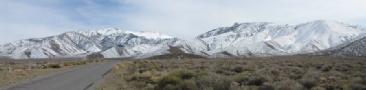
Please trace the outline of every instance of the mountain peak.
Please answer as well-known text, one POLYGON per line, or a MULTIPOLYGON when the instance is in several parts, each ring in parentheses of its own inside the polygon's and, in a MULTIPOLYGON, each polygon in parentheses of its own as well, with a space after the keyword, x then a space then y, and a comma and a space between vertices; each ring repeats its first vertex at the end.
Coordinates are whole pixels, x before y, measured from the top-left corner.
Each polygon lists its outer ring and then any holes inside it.
POLYGON ((274 24, 271 22, 248 22, 238 23, 238 22, 233 25, 234 26, 247 25, 261 25, 274 24))
POLYGON ((226 33, 248 34, 257 32, 266 27, 271 26, 276 26, 276 25, 270 22, 247 22, 243 23, 236 23, 233 25, 229 27, 223 27, 212 30, 204 34, 198 36, 197 38, 205 38, 207 37, 220 35, 226 33))
POLYGON ((338 21, 330 20, 326 20, 322 19, 324 20, 316 20, 311 22, 320 23, 327 23, 332 22, 336 22, 338 21))
MULTIPOLYGON (((334 32, 347 34, 348 33, 358 33, 365 32, 362 29, 356 26, 351 25, 336 21, 328 20, 318 20, 314 21, 302 24, 296 26, 297 29, 302 28, 304 30, 317 31, 321 30, 325 32, 323 33, 330 32, 334 32)), ((306 31, 308 32, 310 31, 306 31)))
POLYGON ((339 24, 343 25, 344 23, 332 20, 316 20, 308 23, 319 24, 326 25, 339 24))
POLYGON ((175 38, 173 37, 168 35, 162 34, 158 32, 154 32, 140 31, 129 31, 123 30, 119 28, 105 28, 107 29, 103 29, 94 31, 80 31, 77 33, 81 33, 85 35, 96 35, 96 34, 108 36, 108 35, 117 34, 132 34, 136 36, 144 37, 148 39, 164 39, 175 38))
POLYGON ((125 33, 133 34, 137 36, 140 36, 151 39, 164 39, 175 38, 173 37, 168 35, 162 34, 158 32, 149 32, 143 31, 137 32, 129 31, 125 31, 125 33))
POLYGON ((346 23, 341 22, 333 20, 316 20, 314 21, 313 21, 301 24, 299 25, 305 25, 309 24, 320 25, 332 27, 333 26, 339 26, 352 27, 356 27, 358 26, 348 24, 346 23))
POLYGON ((94 31, 101 34, 105 34, 109 35, 112 34, 119 33, 123 32, 123 30, 118 28, 107 28, 105 29, 94 31))

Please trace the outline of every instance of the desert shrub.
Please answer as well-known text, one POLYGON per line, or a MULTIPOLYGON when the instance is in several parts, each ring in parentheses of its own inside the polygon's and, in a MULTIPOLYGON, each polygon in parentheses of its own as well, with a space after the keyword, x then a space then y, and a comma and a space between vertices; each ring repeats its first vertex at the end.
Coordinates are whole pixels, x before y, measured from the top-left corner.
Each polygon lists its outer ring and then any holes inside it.
POLYGON ((249 80, 249 78, 250 78, 248 73, 242 73, 240 74, 239 74, 233 77, 233 80, 236 82, 240 85, 246 85, 249 80))
POLYGON ((74 65, 73 62, 64 62, 63 65, 66 66, 73 66, 74 65))
POLYGON ((255 77, 251 78, 244 84, 249 85, 260 86, 264 84, 267 80, 263 77, 255 77))
POLYGON ((182 84, 182 88, 180 89, 185 90, 200 90, 197 85, 197 83, 193 80, 184 80, 182 84))
POLYGON ((50 68, 54 68, 55 69, 63 67, 59 64, 48 64, 47 67, 50 68))
POLYGON ((352 66, 347 64, 343 64, 345 65, 340 65, 335 67, 334 69, 337 71, 344 72, 348 71, 351 67, 352 69, 352 66))
POLYGON ((128 61, 119 64, 113 69, 114 83, 120 83, 113 86, 115 86, 123 90, 129 89, 136 90, 213 90, 365 90, 366 81, 364 77, 366 77, 366 63, 363 59, 349 60, 344 60, 344 58, 320 57, 271 57, 269 58, 265 57, 263 58, 247 58, 239 60, 223 59, 208 60, 200 59, 165 60, 150 60, 128 61))
POLYGON ((276 90, 302 90, 303 88, 302 84, 301 84, 298 82, 294 80, 283 80, 275 82, 274 81, 273 85, 276 90))
POLYGON ((319 78, 317 77, 319 77, 321 72, 315 71, 308 71, 302 78, 300 82, 304 87, 304 88, 309 89, 313 88, 313 87, 317 86, 319 81, 318 82, 319 78))
POLYGON ((356 77, 352 80, 356 83, 359 83, 365 85, 366 85, 366 77, 356 77))
POLYGON ((329 65, 323 65, 320 69, 321 71, 326 72, 330 71, 333 67, 329 65))
POLYGON ((200 90, 229 90, 231 88, 231 84, 233 81, 233 80, 224 76, 222 76, 218 74, 211 73, 211 74, 206 75, 198 77, 195 81, 196 81, 200 90))
POLYGON ((132 75, 131 76, 131 77, 126 80, 131 81, 136 81, 149 83, 153 83, 153 81, 151 79, 151 74, 143 73, 136 73, 132 75))
POLYGON ((64 61, 63 66, 71 66, 84 65, 88 63, 88 61, 67 61, 69 62, 65 62, 64 61))
POLYGON ((350 89, 355 90, 366 90, 366 85, 361 84, 357 83, 350 85, 350 89))
MULTIPOLYGON (((257 89, 260 90, 275 90, 274 86, 268 85, 264 85, 262 86, 261 86, 257 89)), ((281 90, 287 90, 285 89, 278 89, 281 90)), ((294 90, 296 89, 291 89, 294 90)))
POLYGON ((79 61, 74 64, 75 65, 82 65, 87 64, 87 61, 79 61))
POLYGON ((236 73, 228 70, 222 69, 218 69, 214 71, 218 74, 227 75, 235 75, 236 73))
POLYGON ((326 90, 328 89, 318 86, 314 87, 310 90, 326 90))
POLYGON ((305 70, 301 68, 297 67, 285 67, 287 68, 282 68, 281 72, 282 74, 286 74, 288 78, 295 80, 301 79, 301 77, 305 74, 305 70))
POLYGON ((156 87, 156 89, 173 90, 177 90, 179 88, 183 88, 185 86, 191 86, 186 84, 191 84, 193 83, 189 83, 185 80, 189 80, 195 77, 196 75, 192 72, 185 70, 179 70, 181 71, 176 71, 169 74, 170 75, 165 76, 159 81, 158 82, 158 87, 156 87))
POLYGON ((86 59, 89 60, 94 60, 103 59, 104 57, 104 55, 100 53, 93 53, 91 54, 86 56, 86 59))
POLYGON ((229 77, 233 79, 232 80, 238 83, 240 84, 238 85, 245 86, 261 86, 266 82, 268 81, 268 78, 266 78, 262 75, 255 74, 243 73, 239 73, 241 74, 237 74, 236 76, 229 77))
POLYGON ((274 67, 270 68, 263 68, 256 71, 252 74, 250 76, 250 82, 247 82, 252 84, 259 85, 261 83, 263 84, 265 82, 271 82, 282 79, 280 69, 277 67, 274 67))
POLYGON ((238 65, 236 66, 234 66, 232 70, 233 71, 237 73, 240 73, 244 71, 244 68, 242 66, 238 65))
POLYGON ((344 90, 342 86, 334 85, 325 85, 327 86, 322 86, 327 90, 344 90))
POLYGON ((354 77, 356 78, 352 78, 351 82, 348 88, 354 90, 366 90, 366 82, 365 78, 359 77, 354 77))
POLYGON ((305 88, 310 89, 316 86, 317 85, 317 81, 312 80, 308 80, 304 79, 305 80, 301 80, 301 83, 305 88))

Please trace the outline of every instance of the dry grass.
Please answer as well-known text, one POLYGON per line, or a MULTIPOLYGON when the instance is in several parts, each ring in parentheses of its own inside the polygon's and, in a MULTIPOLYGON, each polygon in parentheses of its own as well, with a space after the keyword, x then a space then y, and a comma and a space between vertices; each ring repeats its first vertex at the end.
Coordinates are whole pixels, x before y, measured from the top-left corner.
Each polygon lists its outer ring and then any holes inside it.
POLYGON ((292 57, 253 58, 232 60, 233 59, 223 59, 209 60, 201 59, 179 60, 149 60, 125 61, 115 66, 112 72, 100 88, 100 90, 366 90, 366 65, 365 58, 346 58, 330 57, 314 56, 310 57, 304 56, 294 56, 292 57))
POLYGON ((0 67, 0 87, 6 86, 17 83, 21 81, 33 78, 37 76, 48 74, 48 73, 62 70, 71 68, 77 66, 86 64, 90 63, 99 62, 101 61, 88 61, 90 60, 84 61, 79 60, 77 61, 48 61, 44 60, 38 61, 17 61, 5 60, 1 60, 0 67))

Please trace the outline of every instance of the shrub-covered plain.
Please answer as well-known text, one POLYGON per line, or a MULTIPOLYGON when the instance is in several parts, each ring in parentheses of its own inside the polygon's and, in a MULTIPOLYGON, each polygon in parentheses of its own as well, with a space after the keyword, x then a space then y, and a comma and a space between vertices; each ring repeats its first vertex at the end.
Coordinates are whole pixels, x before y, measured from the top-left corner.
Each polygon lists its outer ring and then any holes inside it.
POLYGON ((122 63, 115 66, 104 82, 99 88, 101 90, 366 90, 366 58, 358 57, 348 58, 350 57, 343 57, 303 56, 292 56, 290 57, 253 58, 239 59, 221 59, 209 60, 205 59, 163 60, 139 60, 123 61, 122 63))

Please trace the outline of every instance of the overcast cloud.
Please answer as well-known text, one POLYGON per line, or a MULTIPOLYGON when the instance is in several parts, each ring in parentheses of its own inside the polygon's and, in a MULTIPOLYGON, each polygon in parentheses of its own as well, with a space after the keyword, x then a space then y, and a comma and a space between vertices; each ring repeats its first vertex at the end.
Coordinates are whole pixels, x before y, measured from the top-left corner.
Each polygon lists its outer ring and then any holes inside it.
POLYGON ((197 35, 218 27, 229 26, 236 22, 273 22, 283 24, 295 24, 322 19, 339 21, 366 26, 366 0, 2 0, 0 4, 0 43, 8 42, 21 39, 54 35, 67 31, 82 30, 93 30, 111 27, 119 27, 126 30, 137 31, 155 31, 186 39, 195 37, 197 35))

